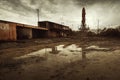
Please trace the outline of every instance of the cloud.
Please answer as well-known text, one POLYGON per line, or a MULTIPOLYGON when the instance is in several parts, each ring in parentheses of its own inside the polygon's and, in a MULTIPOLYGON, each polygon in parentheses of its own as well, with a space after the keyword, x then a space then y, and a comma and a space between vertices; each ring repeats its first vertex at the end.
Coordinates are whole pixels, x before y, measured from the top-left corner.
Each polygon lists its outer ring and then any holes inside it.
POLYGON ((92 5, 101 3, 102 4, 107 3, 105 4, 114 3, 120 3, 120 0, 77 0, 73 1, 78 5, 80 6, 83 5, 92 5))
POLYGON ((84 5, 86 8, 87 16, 86 14, 87 25, 88 25, 92 28, 97 28, 95 27, 97 24, 97 20, 100 19, 100 25, 102 26, 120 24, 119 22, 120 20, 120 7, 119 9, 120 0, 0 0, 0 19, 8 20, 13 21, 20 22, 28 24, 37 25, 37 16, 36 9, 39 9, 40 11, 40 20, 47 20, 59 23, 65 22, 63 23, 69 25, 71 28, 76 29, 79 27, 77 26, 81 24, 81 10, 84 5), (70 26, 72 25, 74 25, 75 26, 70 26))

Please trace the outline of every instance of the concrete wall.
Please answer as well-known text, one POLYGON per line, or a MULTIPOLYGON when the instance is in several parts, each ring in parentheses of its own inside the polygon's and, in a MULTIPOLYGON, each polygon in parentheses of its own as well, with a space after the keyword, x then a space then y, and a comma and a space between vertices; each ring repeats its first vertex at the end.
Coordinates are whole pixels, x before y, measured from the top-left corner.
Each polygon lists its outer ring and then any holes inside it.
POLYGON ((29 28, 17 26, 17 37, 18 41, 20 39, 31 39, 32 37, 32 28, 29 28))
POLYGON ((0 22, 0 40, 16 40, 16 24, 3 22, 0 22))

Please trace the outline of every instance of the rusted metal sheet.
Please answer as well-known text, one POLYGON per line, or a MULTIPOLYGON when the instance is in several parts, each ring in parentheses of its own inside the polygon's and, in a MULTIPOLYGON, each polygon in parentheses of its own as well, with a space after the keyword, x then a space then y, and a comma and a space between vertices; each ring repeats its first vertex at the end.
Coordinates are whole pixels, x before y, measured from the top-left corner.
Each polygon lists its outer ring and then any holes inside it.
POLYGON ((17 36, 16 29, 16 24, 12 23, 8 24, 10 25, 10 40, 15 40, 13 41, 17 40, 17 36))
POLYGON ((16 24, 12 23, 0 22, 0 40, 16 40, 16 24))

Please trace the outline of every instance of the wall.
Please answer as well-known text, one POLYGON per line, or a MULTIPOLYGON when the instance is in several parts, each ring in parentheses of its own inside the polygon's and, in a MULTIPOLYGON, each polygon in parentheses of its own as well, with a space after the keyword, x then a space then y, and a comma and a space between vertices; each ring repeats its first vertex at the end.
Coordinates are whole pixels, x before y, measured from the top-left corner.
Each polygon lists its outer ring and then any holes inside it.
POLYGON ((23 39, 31 39, 32 37, 32 28, 29 28, 17 26, 17 38, 18 40, 23 39))
POLYGON ((44 27, 46 26, 48 29, 48 37, 66 37, 70 34, 71 30, 68 26, 66 26, 52 22, 44 21, 43 22, 39 22, 39 26, 44 27))
POLYGON ((2 22, 0 22, 0 40, 16 40, 16 24, 12 23, 2 22))
POLYGON ((36 29, 32 29, 32 32, 33 38, 43 38, 47 37, 47 31, 45 30, 36 29))
POLYGON ((58 37, 57 33, 54 31, 48 31, 48 37, 58 37))

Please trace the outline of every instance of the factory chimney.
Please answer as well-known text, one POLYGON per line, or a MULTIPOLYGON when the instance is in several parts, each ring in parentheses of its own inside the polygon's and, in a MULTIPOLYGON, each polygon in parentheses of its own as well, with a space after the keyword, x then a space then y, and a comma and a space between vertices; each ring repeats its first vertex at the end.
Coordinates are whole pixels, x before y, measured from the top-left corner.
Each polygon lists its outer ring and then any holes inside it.
POLYGON ((85 32, 89 29, 86 28, 86 11, 84 7, 83 6, 82 13, 82 17, 81 26, 80 30, 84 32, 85 32))
POLYGON ((82 10, 82 28, 85 29, 86 27, 86 12, 84 7, 82 10))

